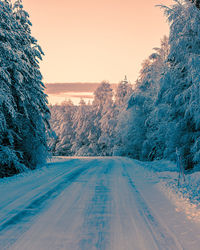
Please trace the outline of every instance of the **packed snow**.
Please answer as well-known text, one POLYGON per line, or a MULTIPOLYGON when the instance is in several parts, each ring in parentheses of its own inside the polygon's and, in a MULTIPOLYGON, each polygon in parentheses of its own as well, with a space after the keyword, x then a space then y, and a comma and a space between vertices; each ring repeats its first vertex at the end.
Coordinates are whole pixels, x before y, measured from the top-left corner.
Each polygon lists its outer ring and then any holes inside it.
POLYGON ((25 250, 66 249, 73 250, 80 249, 84 250, 95 249, 131 250, 136 249, 199 249, 200 239, 200 222, 189 217, 177 204, 181 200, 178 196, 175 203, 170 194, 170 183, 177 180, 178 173, 175 165, 169 162, 159 161, 151 163, 143 163, 132 159, 116 157, 70 158, 55 158, 43 168, 11 177, 2 179, 0 183, 0 249, 25 250), (157 172, 157 168, 163 169, 157 172))

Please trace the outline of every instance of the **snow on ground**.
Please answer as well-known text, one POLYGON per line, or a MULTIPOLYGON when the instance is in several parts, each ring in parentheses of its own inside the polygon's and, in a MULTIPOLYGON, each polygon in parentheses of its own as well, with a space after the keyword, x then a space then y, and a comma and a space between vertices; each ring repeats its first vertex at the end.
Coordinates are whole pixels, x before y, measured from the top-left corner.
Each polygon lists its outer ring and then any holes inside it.
POLYGON ((196 222, 200 223, 200 172, 186 172, 186 181, 181 180, 180 184, 178 186, 178 172, 164 172, 165 176, 163 174, 157 173, 159 176, 161 181, 160 182, 160 188, 164 193, 176 206, 177 211, 181 211, 185 213, 189 219, 190 219, 196 222))
POLYGON ((0 249, 25 250, 65 249, 73 250, 114 249, 112 250, 153 249, 199 249, 200 239, 200 222, 195 222, 187 217, 184 210, 178 209, 177 203, 171 197, 171 183, 176 183, 177 174, 175 166, 168 162, 143 163, 126 158, 115 157, 71 158, 63 158, 55 159, 44 167, 35 171, 0 180, 0 249), (159 166, 163 166, 162 171, 156 171, 159 166))
POLYGON ((195 170, 193 171, 186 171, 185 175, 186 181, 184 182, 182 178, 178 186, 178 170, 176 164, 165 160, 161 161, 157 161, 145 163, 139 163, 146 168, 151 171, 152 178, 159 178, 159 187, 163 192, 173 203, 176 207, 176 210, 183 212, 187 215, 188 218, 196 222, 200 223, 200 171, 195 170))

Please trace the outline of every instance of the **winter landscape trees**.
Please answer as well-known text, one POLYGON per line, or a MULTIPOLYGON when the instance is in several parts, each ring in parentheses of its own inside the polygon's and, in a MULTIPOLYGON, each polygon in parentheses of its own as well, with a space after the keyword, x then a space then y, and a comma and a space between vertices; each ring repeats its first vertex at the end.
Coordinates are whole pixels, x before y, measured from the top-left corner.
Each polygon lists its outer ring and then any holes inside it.
POLYGON ((53 146, 53 153, 56 155, 74 155, 85 156, 108 155, 113 155, 117 139, 117 131, 116 129, 118 121, 118 116, 125 107, 128 99, 133 91, 131 86, 126 79, 119 83, 115 95, 114 94, 110 84, 104 81, 101 83, 94 93, 94 100, 92 104, 87 104, 81 99, 79 106, 75 106, 69 101, 65 102, 60 105, 51 106, 50 109, 52 114, 51 123, 52 128, 57 135, 51 143, 53 146), (69 152, 65 149, 60 153, 60 145, 63 145, 64 149, 68 145, 69 152), (65 126, 66 130, 62 130, 65 126))
POLYGON ((84 130, 83 135, 84 140, 80 141, 77 137, 79 133, 79 129, 74 125, 75 136, 72 145, 74 154, 83 155, 119 155, 130 156, 142 160, 166 159, 175 160, 176 147, 180 150, 185 168, 191 168, 200 161, 200 123, 199 96, 200 92, 199 88, 200 80, 199 74, 200 70, 200 63, 199 59, 200 55, 200 22, 199 1, 175 0, 173 5, 169 7, 164 6, 160 6, 164 11, 170 26, 169 40, 166 36, 161 40, 161 44, 160 48, 154 48, 154 52, 143 62, 139 77, 133 91, 128 85, 126 80, 119 84, 114 97, 108 83, 102 83, 94 94, 95 97, 92 105, 83 104, 75 110, 81 114, 76 116, 76 120, 75 124, 80 124, 79 117, 85 121, 81 123, 81 131, 84 130))
POLYGON ((8 1, 0 0, 0 58, 1 62, 0 69, 0 82, 1 86, 0 91, 0 176, 7 176, 19 172, 23 169, 30 168, 32 169, 45 160, 47 152, 47 148, 45 131, 48 124, 49 113, 46 96, 43 91, 44 87, 41 74, 39 68, 39 62, 43 53, 35 38, 31 36, 31 25, 28 14, 23 8, 21 1, 19 0, 12 4, 8 1))
MULTIPOLYGON (((140 74, 133 89, 126 79, 118 84, 116 90, 112 89, 110 84, 105 81, 101 83, 94 93, 94 101, 90 104, 86 104, 82 99, 79 106, 74 105, 71 101, 66 101, 60 105, 50 106, 52 116, 51 121, 52 132, 48 141, 49 147, 54 155, 105 156, 117 155, 128 156, 142 160, 166 159, 175 160, 176 154, 176 148, 178 148, 182 156, 185 168, 191 168, 200 162, 200 79, 199 75, 200 69, 200 18, 199 1, 175 0, 171 7, 160 6, 164 11, 170 26, 170 34, 162 39, 160 47, 153 49, 153 53, 143 62, 140 74)), ((33 169, 45 160, 48 149, 47 145, 46 132, 49 127, 49 111, 39 66, 39 62, 42 58, 43 52, 37 41, 31 34, 31 25, 28 14, 23 8, 21 0, 17 0, 14 4, 7 0, 0 0, 0 82, 1 86, 0 91, 0 176, 9 176, 27 168, 33 169)))

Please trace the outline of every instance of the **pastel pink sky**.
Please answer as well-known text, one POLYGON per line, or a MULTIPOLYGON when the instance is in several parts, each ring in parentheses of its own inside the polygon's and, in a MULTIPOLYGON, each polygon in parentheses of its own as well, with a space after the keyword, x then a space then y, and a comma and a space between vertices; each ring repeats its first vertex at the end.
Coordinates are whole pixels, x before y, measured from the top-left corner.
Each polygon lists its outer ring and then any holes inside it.
POLYGON ((153 47, 159 46, 161 37, 166 34, 168 35, 168 25, 162 11, 154 5, 161 4, 170 5, 174 2, 171 0, 147 0, 143 1, 137 0, 23 0, 24 7, 30 15, 30 19, 33 23, 32 34, 37 38, 45 53, 45 56, 41 65, 41 69, 45 82, 96 82, 106 80, 113 82, 118 82, 123 79, 125 74, 127 75, 129 80, 134 83, 138 75, 143 60, 150 55, 153 47))

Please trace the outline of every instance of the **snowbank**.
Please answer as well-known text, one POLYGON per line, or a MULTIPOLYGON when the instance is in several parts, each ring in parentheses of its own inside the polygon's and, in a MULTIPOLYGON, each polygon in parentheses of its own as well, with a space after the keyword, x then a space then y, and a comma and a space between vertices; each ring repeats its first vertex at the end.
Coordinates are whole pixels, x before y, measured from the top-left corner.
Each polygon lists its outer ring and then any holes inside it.
POLYGON ((175 163, 169 161, 161 160, 162 161, 157 161, 145 163, 140 163, 143 167, 147 168, 151 171, 154 176, 159 178, 158 186, 163 192, 173 203, 176 207, 176 210, 180 212, 184 212, 188 218, 200 223, 200 171, 195 171, 200 168, 196 168, 193 172, 185 172, 186 181, 181 180, 180 184, 178 186, 178 170, 175 163))

